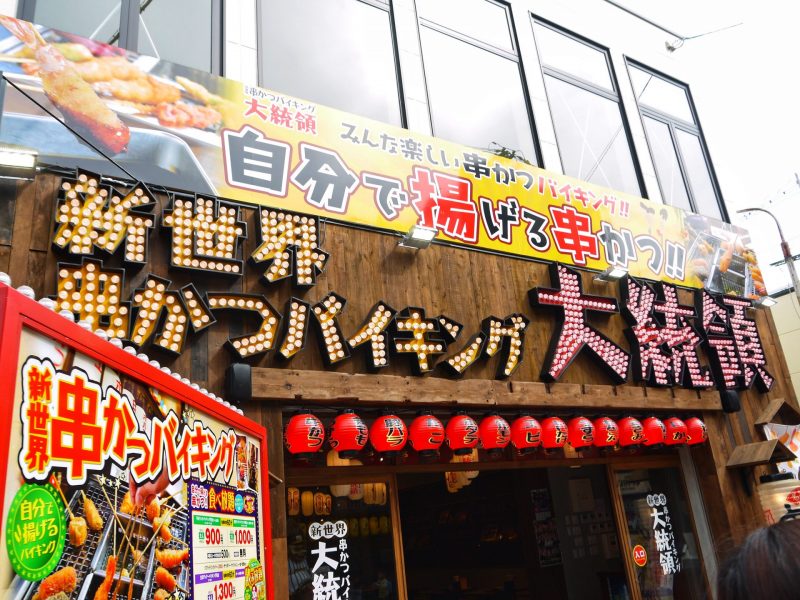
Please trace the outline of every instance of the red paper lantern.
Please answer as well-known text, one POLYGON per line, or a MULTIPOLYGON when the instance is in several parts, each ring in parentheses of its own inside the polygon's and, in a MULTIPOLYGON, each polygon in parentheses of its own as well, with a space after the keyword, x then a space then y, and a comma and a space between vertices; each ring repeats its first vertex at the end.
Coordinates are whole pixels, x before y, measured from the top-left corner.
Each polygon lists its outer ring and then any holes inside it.
POLYGON ((648 417, 642 422, 644 436, 643 445, 648 446, 653 446, 665 443, 666 432, 666 428, 663 422, 656 417, 648 417))
POLYGON ((682 445, 687 442, 687 427, 683 420, 676 417, 670 417, 664 421, 666 433, 665 440, 665 444, 669 446, 682 445))
POLYGON ((549 417, 542 422, 541 445, 547 450, 561 448, 566 444, 568 436, 568 429, 566 423, 561 419, 557 417, 549 417))
POLYGON ((329 442, 332 449, 337 451, 340 457, 348 459, 356 456, 359 451, 363 449, 368 440, 368 429, 364 421, 351 410, 346 410, 339 414, 334 421, 329 437, 329 442))
POLYGON ((460 414, 451 418, 448 422, 446 428, 446 437, 448 445, 457 455, 470 454, 472 449, 476 447, 479 441, 479 428, 475 420, 467 415, 460 414))
POLYGON ((540 445, 542 429, 540 424, 535 418, 526 415, 518 418, 511 424, 511 442, 514 447, 522 453, 527 453, 531 452, 540 445))
POLYGON ((619 428, 616 422, 607 417, 601 417, 594 420, 594 445, 602 448, 615 446, 619 440, 619 428))
POLYGON ((687 429, 687 441, 688 445, 697 445, 706 442, 708 438, 707 429, 703 421, 695 417, 690 417, 685 422, 687 429))
POLYGON ((445 430, 444 426, 440 420, 431 414, 425 414, 416 417, 412 422, 409 428, 409 442, 414 450, 424 457, 435 456, 445 439, 445 430))
POLYGON ((374 449, 379 452, 386 453, 394 453, 402 450, 407 441, 407 432, 405 424, 400 418, 395 415, 384 415, 377 418, 370 429, 369 434, 369 439, 374 449))
POLYGON ((492 453, 498 453, 509 445, 510 441, 510 427, 507 421, 498 415, 490 415, 482 419, 479 428, 479 434, 482 447, 492 453))
POLYGON ((288 423, 284 432, 284 440, 286 447, 290 454, 300 457, 308 457, 322 449, 325 433, 323 424, 317 417, 309 413, 302 413, 292 416, 288 423))
POLYGON ((642 423, 636 418, 628 416, 620 420, 617 424, 619 428, 619 445, 622 447, 636 446, 642 443, 644 439, 644 431, 642 423))
POLYGON ((572 447, 576 449, 587 447, 592 445, 594 441, 594 427, 591 421, 587 417, 580 416, 571 419, 568 424, 568 440, 572 447))

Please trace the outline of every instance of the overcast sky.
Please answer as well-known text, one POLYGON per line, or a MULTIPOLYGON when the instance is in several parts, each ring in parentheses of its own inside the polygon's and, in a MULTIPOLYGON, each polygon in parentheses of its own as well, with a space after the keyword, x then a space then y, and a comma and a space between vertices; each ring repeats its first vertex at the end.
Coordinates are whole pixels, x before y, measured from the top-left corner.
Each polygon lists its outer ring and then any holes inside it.
MULTIPOLYGON (((784 266, 772 270, 766 266, 782 257, 775 227, 768 216, 756 214, 746 218, 733 212, 740 208, 758 206, 772 210, 781 220, 794 254, 800 253, 800 188, 794 175, 800 168, 800 2, 785 0, 757 2, 709 0, 675 0, 657 3, 650 0, 622 0, 624 4, 662 25, 686 37, 740 23, 737 27, 688 41, 672 57, 687 74, 710 152, 733 221, 750 229, 770 294, 787 287, 789 279, 784 266)), ((671 37, 664 32, 665 42, 671 37)))

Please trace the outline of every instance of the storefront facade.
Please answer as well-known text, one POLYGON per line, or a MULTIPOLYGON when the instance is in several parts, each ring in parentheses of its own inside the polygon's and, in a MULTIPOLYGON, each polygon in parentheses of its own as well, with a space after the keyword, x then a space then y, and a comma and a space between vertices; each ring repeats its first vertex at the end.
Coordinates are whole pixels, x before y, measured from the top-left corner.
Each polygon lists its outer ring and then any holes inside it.
MULTIPOLYGON (((714 174, 709 194, 718 213, 700 216, 640 198, 647 175, 632 167, 633 192, 537 168, 506 153, 475 150, 266 90, 203 79, 202 91, 185 84, 180 103, 192 99, 221 113, 222 125, 184 138, 193 153, 196 185, 175 186, 165 153, 114 163, 98 154, 64 158, 41 138, 38 172, 11 170, 0 182, 0 271, 86 320, 199 386, 224 396, 266 429, 273 598, 711 598, 718 563, 747 533, 765 523, 756 482, 782 454, 782 444, 765 441, 762 423, 790 422, 796 401, 770 312, 753 307, 759 291, 745 246, 748 234, 726 224, 714 174), (122 321, 85 296, 83 280, 88 268, 124 276, 116 303, 132 312, 122 321), (252 166, 284 152, 284 168, 266 174, 252 166), (428 247, 409 236, 413 225, 425 225, 436 239, 428 247), (119 202, 123 234, 113 237, 115 213, 108 201, 119 202), (279 107, 291 107, 291 120, 277 123, 271 117, 279 107), (612 266, 623 267, 622 279, 599 275, 612 266), (707 260, 698 254, 709 240, 716 244, 707 260), (732 262, 741 270, 741 282, 726 274, 732 262), (338 444, 349 444, 350 457, 337 455, 338 444), (227 121, 229 106, 236 106, 235 125, 227 121), (333 426, 343 415, 350 428, 333 426)), ((25 135, 33 118, 50 123, 45 100, 22 75, 6 84, 3 121, 25 135)), ((542 68, 551 93, 576 79, 556 64, 542 68)), ((684 166, 687 208, 700 207, 700 193, 684 166)), ((132 122, 134 142, 152 125, 143 119, 132 122)), ((644 126, 669 119, 644 108, 644 126)), ((530 149, 538 158, 552 152, 540 138, 530 149)), ((547 37, 553 30, 549 21, 536 21, 547 37)), ((96 146, 109 141, 80 130, 96 146)), ((425 27, 441 34, 433 14, 425 27)))

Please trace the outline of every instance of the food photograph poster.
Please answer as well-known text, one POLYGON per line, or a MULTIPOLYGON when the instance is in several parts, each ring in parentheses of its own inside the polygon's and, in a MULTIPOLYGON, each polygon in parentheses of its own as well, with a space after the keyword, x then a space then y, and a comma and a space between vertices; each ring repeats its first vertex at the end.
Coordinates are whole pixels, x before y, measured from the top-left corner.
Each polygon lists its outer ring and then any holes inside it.
POLYGON ((23 327, 20 338, 0 541, 0 598, 19 600, 202 598, 212 600, 242 598, 262 600, 268 597, 264 550, 265 527, 262 501, 263 441, 191 406, 31 328, 23 327))

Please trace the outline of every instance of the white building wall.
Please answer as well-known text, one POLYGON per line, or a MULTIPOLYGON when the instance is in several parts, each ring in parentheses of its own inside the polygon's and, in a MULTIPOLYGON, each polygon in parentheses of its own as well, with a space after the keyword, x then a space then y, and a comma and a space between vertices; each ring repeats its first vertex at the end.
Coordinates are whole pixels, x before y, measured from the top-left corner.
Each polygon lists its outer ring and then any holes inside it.
POLYGON ((795 294, 791 292, 778 298, 778 304, 771 308, 776 327, 795 391, 796 395, 800 398, 800 304, 795 294))

